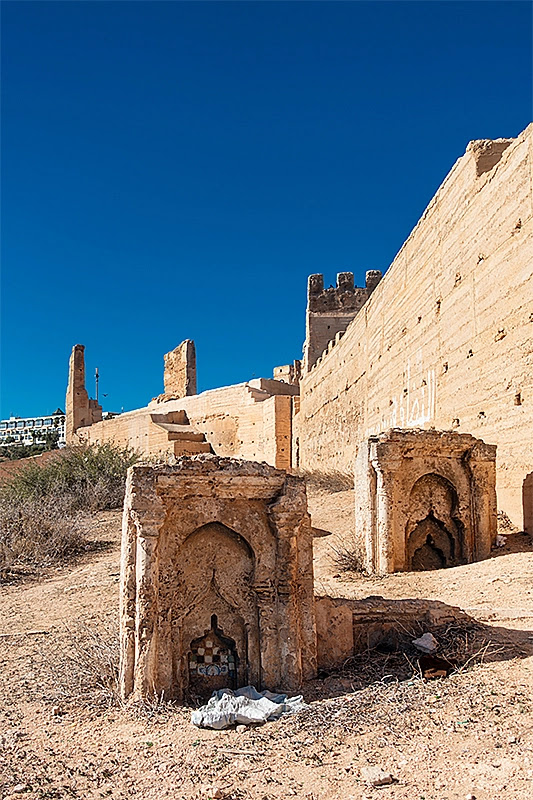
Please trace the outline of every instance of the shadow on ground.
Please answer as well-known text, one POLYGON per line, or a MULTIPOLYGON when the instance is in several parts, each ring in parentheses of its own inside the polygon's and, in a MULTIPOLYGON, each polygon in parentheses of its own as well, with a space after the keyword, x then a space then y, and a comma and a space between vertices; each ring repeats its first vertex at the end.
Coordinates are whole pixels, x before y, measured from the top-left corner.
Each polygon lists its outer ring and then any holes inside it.
POLYGON ((354 652, 340 665, 319 670, 319 678, 306 684, 304 693, 307 700, 323 699, 361 690, 377 682, 390 683, 421 679, 425 673, 423 654, 413 645, 413 640, 428 632, 435 637, 438 645, 434 655, 448 662, 447 675, 465 671, 483 663, 509 661, 533 656, 533 631, 513 629, 481 623, 459 609, 439 601, 415 599, 393 600, 370 596, 364 600, 341 600, 328 598, 329 602, 351 608, 353 615, 354 652))

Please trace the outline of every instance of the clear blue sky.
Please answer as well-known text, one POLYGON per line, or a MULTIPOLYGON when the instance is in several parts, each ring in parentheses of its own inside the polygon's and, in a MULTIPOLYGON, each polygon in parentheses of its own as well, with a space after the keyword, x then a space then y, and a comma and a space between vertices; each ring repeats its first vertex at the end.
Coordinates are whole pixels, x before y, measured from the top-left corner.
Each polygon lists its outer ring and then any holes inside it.
POLYGON ((85 343, 89 390, 92 394, 94 366, 99 366, 105 409, 138 408, 162 391, 163 355, 186 337, 196 340, 200 390, 270 374, 273 367, 301 356, 307 275, 322 271, 329 285, 338 271, 353 270, 361 283, 366 269, 386 269, 455 160, 471 139, 516 136, 532 118, 532 23, 530 2, 481 2, 2 2, 2 351, 1 416, 48 413, 64 403, 69 352, 75 343, 85 343))

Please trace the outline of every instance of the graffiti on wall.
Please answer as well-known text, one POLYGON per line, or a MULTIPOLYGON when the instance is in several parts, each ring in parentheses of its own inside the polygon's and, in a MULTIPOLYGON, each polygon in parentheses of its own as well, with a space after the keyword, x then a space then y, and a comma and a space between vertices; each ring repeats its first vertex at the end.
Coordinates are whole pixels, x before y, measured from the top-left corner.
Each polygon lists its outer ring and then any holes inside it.
POLYGON ((416 359, 415 374, 419 377, 415 384, 412 377, 411 361, 408 359, 405 369, 405 385, 401 393, 393 395, 389 402, 389 407, 381 415, 380 421, 369 428, 368 435, 375 435, 390 428, 414 428, 421 427, 435 419, 436 409, 436 378, 434 369, 422 370, 421 356, 419 352, 416 359))

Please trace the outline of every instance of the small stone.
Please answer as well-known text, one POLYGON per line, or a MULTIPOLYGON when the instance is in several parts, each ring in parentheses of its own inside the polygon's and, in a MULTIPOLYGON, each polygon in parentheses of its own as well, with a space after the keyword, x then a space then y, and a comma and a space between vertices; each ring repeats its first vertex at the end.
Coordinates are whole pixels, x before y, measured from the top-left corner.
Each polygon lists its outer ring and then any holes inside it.
POLYGON ((25 793, 31 791, 31 786, 27 784, 18 784, 14 786, 12 791, 16 794, 20 794, 25 793))
POLYGON ((242 733, 246 732, 247 728, 247 726, 243 724, 240 724, 236 726, 236 732, 238 733, 242 733))
POLYGON ((466 795, 465 800, 476 800, 476 796, 474 794, 470 793, 466 795))
POLYGON ((420 637, 412 642, 415 647, 422 652, 427 654, 435 652, 438 646, 438 642, 432 634, 427 632, 420 637))
POLYGON ((223 791, 219 787, 207 785, 205 785, 200 788, 200 793, 202 797, 208 798, 211 800, 223 800, 225 796, 223 791))
POLYGON ((52 715, 55 716, 59 716, 63 713, 61 708, 59 705, 55 705, 52 709, 52 715))
POLYGON ((517 742, 517 738, 516 736, 512 736, 507 739, 507 744, 516 744, 517 742))
POLYGON ((378 766, 370 766, 361 768, 361 777, 369 784, 374 787, 384 786, 392 784, 395 780, 391 773, 384 770, 378 766))

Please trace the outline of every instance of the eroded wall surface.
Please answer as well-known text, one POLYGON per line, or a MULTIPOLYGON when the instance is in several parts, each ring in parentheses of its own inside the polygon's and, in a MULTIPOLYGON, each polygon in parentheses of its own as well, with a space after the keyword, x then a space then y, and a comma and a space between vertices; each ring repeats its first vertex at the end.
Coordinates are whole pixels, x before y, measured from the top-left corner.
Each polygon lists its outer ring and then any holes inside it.
POLYGON ((469 433, 497 445, 497 504, 520 529, 524 523, 524 502, 530 510, 528 475, 533 472, 531 436, 533 421, 533 316, 532 125, 514 140, 471 142, 465 155, 457 161, 389 269, 344 334, 301 381, 301 409, 293 421, 301 466, 307 469, 352 471, 357 442, 391 427, 432 427, 469 433))

